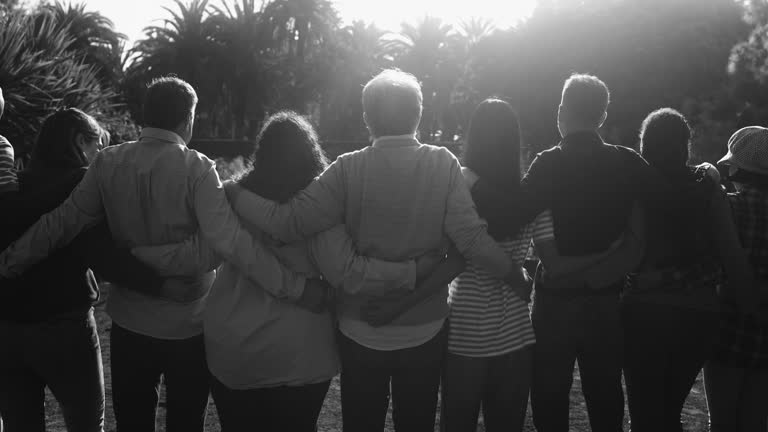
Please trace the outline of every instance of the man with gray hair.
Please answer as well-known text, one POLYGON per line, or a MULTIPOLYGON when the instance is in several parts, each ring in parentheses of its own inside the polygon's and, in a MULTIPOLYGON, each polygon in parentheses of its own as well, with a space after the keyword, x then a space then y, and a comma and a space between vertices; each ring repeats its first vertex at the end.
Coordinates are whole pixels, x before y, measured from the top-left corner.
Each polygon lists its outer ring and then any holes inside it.
MULTIPOLYGON (((238 213, 247 214, 260 228, 284 241, 294 241, 345 222, 360 254, 392 261, 410 259, 445 247, 446 240, 452 241, 463 255, 495 275, 517 285, 523 283, 522 273, 487 233, 485 223, 479 218, 463 178, 458 160, 446 149, 420 143, 415 136, 422 112, 421 84, 412 75, 396 70, 385 70, 368 82, 363 91, 364 119, 373 139, 372 145, 358 151, 342 155, 315 181, 285 204, 278 204, 250 194, 239 194, 237 185, 228 190, 230 199, 238 213)), ((339 329, 338 340, 342 363, 341 388, 344 431, 383 431, 391 389, 395 430, 433 431, 445 338, 444 325, 447 313, 447 289, 427 299, 385 326, 372 328, 361 317, 361 309, 370 297, 340 293, 338 308, 339 329)))

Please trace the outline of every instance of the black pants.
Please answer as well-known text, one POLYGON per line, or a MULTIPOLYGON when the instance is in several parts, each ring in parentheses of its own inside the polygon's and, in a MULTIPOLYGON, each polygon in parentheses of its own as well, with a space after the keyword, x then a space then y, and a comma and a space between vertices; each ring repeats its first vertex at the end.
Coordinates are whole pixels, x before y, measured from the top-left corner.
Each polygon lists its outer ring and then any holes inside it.
POLYGON ((30 324, 0 323, 0 407, 6 432, 45 432, 45 386, 49 388, 59 403, 68 431, 102 431, 104 426, 104 383, 102 361, 95 319, 92 309, 86 312, 78 312, 60 316, 42 323, 30 324))
POLYGON ((447 432, 476 432, 480 409, 482 408, 485 428, 486 432, 522 432, 528 404, 532 367, 532 347, 526 347, 515 351, 494 357, 470 357, 448 353, 445 358, 442 386, 441 430, 447 432))
POLYGON ((113 402, 118 432, 153 432, 155 428, 155 419, 159 396, 161 376, 164 380, 166 392, 166 431, 171 432, 203 431, 207 409, 209 393, 209 378, 202 335, 182 340, 162 340, 134 333, 113 323, 111 335, 111 361, 113 402))
POLYGON ((381 432, 384 428, 391 390, 393 405, 393 419, 396 432, 432 432, 434 428, 441 369, 446 339, 446 332, 445 328, 431 340, 417 347, 391 351, 380 351, 367 348, 339 333, 338 340, 342 362, 341 389, 343 428, 345 432, 381 432))
POLYGON ((578 360, 582 389, 586 403, 592 432, 622 432, 624 412, 624 398, 621 383, 623 346, 618 293, 588 296, 567 297, 537 293, 534 302, 532 319, 537 341, 534 347, 533 374, 531 397, 534 423, 538 432, 569 432, 569 397, 572 384, 575 361, 578 360))
POLYGON ((624 370, 631 421, 632 432, 682 432, 680 419, 682 408, 698 374, 711 353, 718 329, 718 315, 714 312, 702 312, 669 306, 636 303, 621 306, 624 331, 625 363, 624 370))
POLYGON ((317 428, 317 421, 326 395, 330 385, 330 380, 319 383, 300 386, 283 386, 270 388, 246 390, 234 390, 227 387, 211 375, 211 389, 223 432, 249 431, 279 432, 283 431, 302 432, 314 432, 317 428))

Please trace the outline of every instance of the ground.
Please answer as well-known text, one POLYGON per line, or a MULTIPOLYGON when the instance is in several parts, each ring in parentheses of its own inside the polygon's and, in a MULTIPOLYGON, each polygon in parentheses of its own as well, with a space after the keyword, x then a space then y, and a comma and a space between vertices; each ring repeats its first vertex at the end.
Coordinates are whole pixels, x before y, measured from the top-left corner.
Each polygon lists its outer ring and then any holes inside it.
MULTIPOLYGON (((111 404, 111 377, 109 363, 110 355, 109 351, 111 322, 104 310, 104 305, 108 291, 108 286, 104 283, 102 298, 96 308, 96 315, 98 323, 105 370, 107 403, 106 418, 106 431, 115 431, 114 417, 111 404)), ((707 417, 702 378, 700 374, 685 405, 683 414, 684 430, 688 432, 702 432, 707 431, 707 417)), ((332 384, 319 419, 319 432, 341 431, 341 410, 338 378, 332 384)), ((580 381, 577 371, 574 377, 574 386, 571 396, 571 431, 580 432, 590 431, 587 418, 585 403, 580 390, 580 381)), ((66 430, 55 399, 48 392, 46 405, 47 419, 47 431, 52 432, 62 432, 66 430)), ((206 432, 216 432, 220 431, 215 406, 211 400, 206 425, 206 432)), ((158 412, 157 431, 164 431, 164 406, 161 394, 161 406, 158 412)), ((387 421, 387 431, 393 431, 390 412, 387 421)), ((526 432, 534 430, 529 417, 526 422, 526 432)), ((485 430, 481 424, 478 428, 479 432, 485 430)), ((630 429, 625 424, 625 430, 630 429)))

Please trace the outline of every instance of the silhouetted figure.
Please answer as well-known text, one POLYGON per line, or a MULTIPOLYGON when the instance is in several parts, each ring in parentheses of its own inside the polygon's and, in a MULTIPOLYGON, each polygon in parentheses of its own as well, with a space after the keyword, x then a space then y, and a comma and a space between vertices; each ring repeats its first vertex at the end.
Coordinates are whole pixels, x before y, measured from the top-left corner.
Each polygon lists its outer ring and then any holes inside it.
POLYGON ((662 203, 647 202, 642 211, 646 244, 645 255, 639 269, 630 275, 622 302, 622 319, 624 330, 624 373, 633 432, 681 431, 681 409, 699 372, 711 353, 717 334, 719 302, 718 293, 725 298, 741 300, 740 291, 751 285, 748 262, 739 244, 724 192, 710 176, 715 167, 708 165, 692 167, 687 166, 690 130, 685 118, 677 111, 667 108, 651 112, 641 126, 641 152, 644 158, 677 188, 686 188, 695 198, 672 212, 662 203), (722 287, 724 269, 728 283, 722 287))
MULTIPOLYGON (((725 304, 722 311, 720 337, 711 361, 705 367, 705 381, 710 418, 710 427, 713 432, 764 432, 768 426, 768 324, 768 128, 750 126, 739 130, 728 141, 728 154, 718 162, 727 168, 730 179, 736 186, 737 192, 729 194, 728 198, 741 242, 752 266, 753 273, 745 276, 754 276, 757 299, 751 304, 737 303, 725 304)), ((735 288, 748 289, 747 285, 735 288)))

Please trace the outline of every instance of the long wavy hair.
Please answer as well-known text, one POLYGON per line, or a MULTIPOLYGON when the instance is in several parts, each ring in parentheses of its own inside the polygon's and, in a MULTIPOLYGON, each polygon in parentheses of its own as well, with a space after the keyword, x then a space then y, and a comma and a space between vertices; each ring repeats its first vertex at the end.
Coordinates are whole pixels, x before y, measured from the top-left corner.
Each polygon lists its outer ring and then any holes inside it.
POLYGON ((39 132, 30 163, 30 169, 47 168, 56 168, 69 169, 86 167, 89 163, 78 146, 76 140, 77 136, 81 135, 88 139, 103 137, 105 132, 94 118, 77 108, 65 108, 57 111, 47 117, 44 121, 39 132))
POLYGON ((521 172, 520 162, 521 140, 518 117, 510 104, 500 99, 490 98, 480 103, 475 110, 471 119, 464 154, 464 164, 482 178, 493 183, 498 187, 509 189, 519 187, 521 172))
POLYGON ((281 111, 269 117, 263 126, 257 138, 254 152, 251 157, 252 169, 238 181, 245 188, 265 198, 279 202, 285 202, 306 186, 327 168, 328 160, 320 146, 317 133, 309 121, 304 117, 292 111, 281 111))

